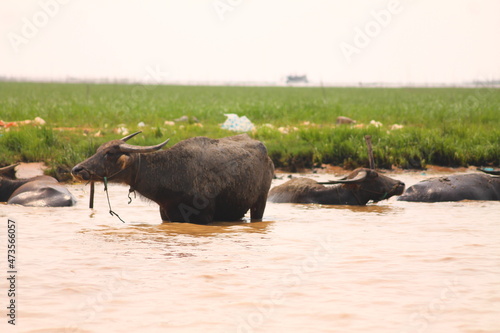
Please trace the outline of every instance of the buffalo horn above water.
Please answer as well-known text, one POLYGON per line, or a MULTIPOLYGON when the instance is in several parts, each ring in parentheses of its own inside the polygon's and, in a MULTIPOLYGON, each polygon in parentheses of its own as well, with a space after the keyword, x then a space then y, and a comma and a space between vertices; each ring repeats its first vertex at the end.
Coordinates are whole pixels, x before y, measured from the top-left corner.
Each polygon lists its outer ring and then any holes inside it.
POLYGON ((12 170, 17 166, 20 164, 18 163, 15 164, 1 168, 0 169, 0 174, 6 173, 12 170))
POLYGON ((366 171, 362 171, 358 173, 358 174, 355 178, 349 179, 342 178, 325 182, 317 182, 320 184, 337 184, 350 183, 354 183, 362 181, 366 179, 367 175, 368 175, 366 171))

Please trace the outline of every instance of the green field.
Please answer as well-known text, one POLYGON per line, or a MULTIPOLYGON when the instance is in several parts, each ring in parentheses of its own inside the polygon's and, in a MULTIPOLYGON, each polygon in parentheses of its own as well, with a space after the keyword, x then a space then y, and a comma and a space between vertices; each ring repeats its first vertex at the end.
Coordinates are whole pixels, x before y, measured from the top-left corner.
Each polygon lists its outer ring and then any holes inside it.
POLYGON ((276 166, 291 170, 323 164, 332 164, 348 168, 368 165, 364 135, 371 134, 377 167, 423 168, 428 164, 447 166, 500 165, 500 89, 485 88, 340 88, 272 87, 156 86, 105 84, 63 84, 0 82, 0 119, 5 122, 18 121, 40 117, 47 122, 42 127, 30 124, 7 128, 0 127, 0 166, 16 162, 44 161, 60 179, 77 163, 94 153, 96 148, 103 142, 124 136, 116 130, 124 126, 130 132, 142 129, 143 135, 134 138, 132 144, 154 144, 171 137, 171 144, 190 137, 202 135, 215 138, 232 135, 230 131, 220 129, 220 124, 226 120, 225 113, 245 115, 255 124, 256 130, 249 134, 265 143, 276 166), (346 116, 356 120, 358 126, 335 125, 337 116, 346 116), (191 117, 190 121, 167 125, 164 121, 171 121, 184 115, 191 117), (381 123, 381 127, 367 126, 372 119, 381 123), (404 128, 391 130, 393 124, 402 124, 404 128), (141 121, 147 126, 138 127, 141 121), (195 116, 199 123, 192 121, 195 116))

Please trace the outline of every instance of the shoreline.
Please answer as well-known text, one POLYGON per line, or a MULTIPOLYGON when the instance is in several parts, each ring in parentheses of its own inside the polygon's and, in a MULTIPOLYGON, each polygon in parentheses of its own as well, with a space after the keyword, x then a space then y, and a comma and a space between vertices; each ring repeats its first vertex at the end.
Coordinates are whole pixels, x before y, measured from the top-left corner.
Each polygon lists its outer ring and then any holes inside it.
MULTIPOLYGON (((478 171, 478 166, 460 167, 450 167, 433 165, 429 165, 422 169, 403 169, 395 167, 391 169, 375 168, 383 173, 402 174, 426 174, 431 175, 438 174, 447 174, 473 172, 478 171)), ((339 166, 329 165, 323 165, 319 168, 304 168, 300 169, 295 172, 291 172, 283 168, 275 168, 275 175, 306 174, 316 174, 333 175, 337 176, 347 174, 353 171, 353 169, 347 169, 339 166)), ((49 168, 42 162, 24 162, 15 167, 17 179, 29 178, 44 175, 49 168)), ((62 180, 63 183, 82 183, 73 180, 72 178, 68 180, 62 180)))

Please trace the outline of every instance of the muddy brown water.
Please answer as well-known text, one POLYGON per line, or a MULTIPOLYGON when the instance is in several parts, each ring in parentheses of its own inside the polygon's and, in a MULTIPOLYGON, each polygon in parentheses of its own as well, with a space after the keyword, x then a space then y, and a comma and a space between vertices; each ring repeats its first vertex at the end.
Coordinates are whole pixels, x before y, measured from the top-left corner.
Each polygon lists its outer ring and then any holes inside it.
MULTIPOLYGON (((0 274, 0 332, 31 332, 500 332, 500 202, 472 201, 434 204, 399 202, 396 198, 362 207, 285 204, 268 204, 263 223, 222 223, 207 226, 175 223, 161 223, 157 205, 137 198, 129 206, 127 196, 128 188, 120 185, 109 185, 111 206, 127 223, 122 222, 110 215, 102 184, 96 184, 95 209, 88 209, 89 186, 71 184, 70 189, 79 201, 75 208, 33 208, 1 205, 0 255, 3 259, 0 274), (7 242, 8 218, 16 223, 16 326, 8 324, 7 242)), ((430 176, 416 173, 390 175, 410 185, 430 176)), ((333 175, 313 175, 319 180, 331 179, 333 175)))

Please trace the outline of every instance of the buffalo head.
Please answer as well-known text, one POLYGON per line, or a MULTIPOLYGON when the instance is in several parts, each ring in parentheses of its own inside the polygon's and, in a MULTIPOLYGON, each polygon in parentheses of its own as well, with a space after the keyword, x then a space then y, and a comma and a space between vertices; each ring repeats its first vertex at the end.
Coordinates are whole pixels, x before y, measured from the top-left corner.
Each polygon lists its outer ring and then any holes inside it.
POLYGON ((154 146, 138 146, 127 144, 126 141, 142 132, 137 132, 118 140, 113 140, 103 144, 97 150, 96 154, 75 166, 71 172, 75 178, 86 181, 95 181, 104 180, 105 177, 110 180, 116 182, 128 182, 138 170, 131 170, 137 168, 136 161, 140 161, 140 154, 157 151, 167 144, 169 140, 154 146))
POLYGON ((371 169, 362 168, 358 168, 345 177, 335 180, 319 183, 322 184, 347 184, 353 186, 347 186, 354 192, 358 192, 364 197, 375 202, 390 198, 395 195, 399 195, 403 194, 406 185, 402 182, 383 175, 376 171, 371 169))

